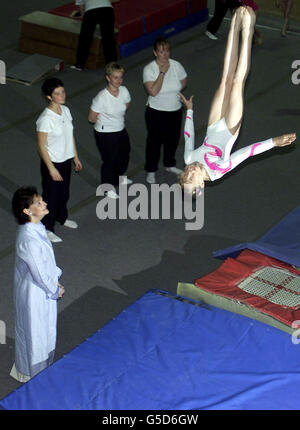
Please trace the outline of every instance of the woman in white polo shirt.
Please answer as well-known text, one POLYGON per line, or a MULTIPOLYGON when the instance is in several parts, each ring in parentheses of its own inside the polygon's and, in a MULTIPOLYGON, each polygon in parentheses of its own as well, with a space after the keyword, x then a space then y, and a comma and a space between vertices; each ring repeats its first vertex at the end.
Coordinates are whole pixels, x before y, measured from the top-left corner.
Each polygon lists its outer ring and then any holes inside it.
MULTIPOLYGON (((110 184, 116 187, 119 183, 119 176, 124 175, 129 164, 130 142, 128 134, 125 125, 125 114, 131 100, 129 92, 125 86, 122 87, 124 68, 115 62, 111 62, 106 66, 105 71, 107 82, 107 86, 96 95, 92 102, 88 118, 88 121, 94 124, 94 133, 98 149, 102 158, 101 175, 101 184, 110 184)), ((115 191, 111 190, 106 194, 110 197, 115 199, 119 197, 115 191)), ((133 182, 127 178, 127 183, 133 182)))
POLYGON ((181 64, 177 61, 170 59, 170 46, 167 40, 160 37, 154 42, 153 51, 156 59, 146 66, 143 71, 143 82, 148 95, 147 105, 145 115, 147 129, 146 152, 146 158, 145 169, 147 173, 146 180, 149 183, 156 183, 155 173, 157 170, 160 157, 161 146, 163 145, 164 152, 163 157, 163 163, 167 171, 177 174, 183 172, 176 167, 175 153, 181 136, 182 110, 182 104, 178 94, 187 86, 187 73, 181 64))
POLYGON ((55 78, 49 78, 42 84, 42 91, 49 103, 39 117, 36 123, 37 127, 37 136, 38 148, 41 159, 42 193, 42 197, 48 206, 49 214, 44 217, 42 221, 46 228, 49 239, 53 242, 60 242, 63 240, 54 233, 55 221, 69 228, 78 228, 77 223, 71 220, 67 219, 68 214, 67 203, 69 196, 69 188, 70 184, 72 160, 73 160, 75 171, 79 171, 83 168, 78 157, 73 131, 72 117, 69 108, 64 105, 66 96, 63 82, 59 79, 55 78))

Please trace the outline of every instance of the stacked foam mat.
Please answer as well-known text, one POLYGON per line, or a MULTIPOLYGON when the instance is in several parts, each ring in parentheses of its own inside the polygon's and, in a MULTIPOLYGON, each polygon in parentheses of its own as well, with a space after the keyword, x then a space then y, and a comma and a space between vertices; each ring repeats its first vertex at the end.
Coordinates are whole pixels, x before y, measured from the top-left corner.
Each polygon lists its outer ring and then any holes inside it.
POLYGON ((115 4, 116 26, 118 33, 118 40, 121 57, 125 57, 147 47, 152 45, 156 36, 160 35, 164 37, 169 37, 187 29, 208 19, 207 0, 149 0, 146 2, 137 2, 134 0, 127 0, 115 4))

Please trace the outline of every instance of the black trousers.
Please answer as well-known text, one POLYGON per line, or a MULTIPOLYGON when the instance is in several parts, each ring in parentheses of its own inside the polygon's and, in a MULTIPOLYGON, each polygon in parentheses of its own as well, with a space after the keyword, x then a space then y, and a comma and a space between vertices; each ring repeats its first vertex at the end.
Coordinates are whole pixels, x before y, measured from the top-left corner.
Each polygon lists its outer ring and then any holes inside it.
POLYGON ((213 34, 215 34, 218 30, 228 10, 229 9, 233 10, 235 8, 241 6, 241 3, 237 0, 215 0, 215 8, 213 17, 212 17, 207 26, 207 31, 208 31, 213 34))
POLYGON ((76 67, 83 69, 85 65, 93 38, 94 32, 97 24, 99 24, 104 55, 105 62, 106 64, 112 61, 116 61, 118 57, 116 47, 114 32, 114 9, 111 7, 104 7, 90 10, 85 13, 84 14, 79 37, 77 51, 76 67))
POLYGON ((128 134, 125 128, 122 131, 105 133, 94 130, 96 144, 102 159, 101 174, 101 183, 110 184, 117 187, 119 183, 119 176, 123 176, 126 171, 129 163, 130 146, 130 142, 128 134))
POLYGON ((63 225, 66 220, 68 215, 67 204, 69 197, 69 193, 71 174, 71 166, 72 158, 61 163, 52 162, 61 175, 64 181, 54 181, 50 175, 46 164, 41 160, 42 193, 43 200, 47 203, 47 207, 50 213, 44 217, 42 221, 47 230, 54 232, 54 226, 56 221, 63 225))
POLYGON ((147 106, 145 113, 145 118, 147 130, 146 149, 146 155, 145 170, 148 172, 155 172, 157 171, 160 158, 161 146, 163 146, 163 163, 165 167, 174 167, 176 164, 175 154, 178 146, 181 134, 182 114, 182 109, 170 112, 166 111, 159 111, 147 106))

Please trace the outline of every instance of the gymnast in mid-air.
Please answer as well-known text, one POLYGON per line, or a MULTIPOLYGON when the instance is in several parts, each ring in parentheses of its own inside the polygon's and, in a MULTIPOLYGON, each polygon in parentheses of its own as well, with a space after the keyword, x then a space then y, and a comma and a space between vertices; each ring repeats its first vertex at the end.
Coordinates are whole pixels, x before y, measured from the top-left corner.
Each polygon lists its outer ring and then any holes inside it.
POLYGON ((213 98, 208 121, 208 126, 203 144, 195 150, 194 145, 193 104, 193 95, 188 100, 180 93, 181 99, 187 110, 184 132, 185 144, 184 159, 186 166, 179 178, 179 182, 186 192, 200 194, 206 181, 213 181, 218 179, 248 158, 261 153, 275 147, 282 147, 290 144, 297 138, 295 133, 288 134, 255 143, 238 150, 231 155, 232 147, 238 136, 242 121, 244 104, 243 99, 244 86, 250 68, 252 41, 256 16, 251 7, 238 7, 233 16, 229 32, 225 54, 223 70, 220 84, 213 98), (241 37, 241 43, 239 51, 239 44, 241 37))

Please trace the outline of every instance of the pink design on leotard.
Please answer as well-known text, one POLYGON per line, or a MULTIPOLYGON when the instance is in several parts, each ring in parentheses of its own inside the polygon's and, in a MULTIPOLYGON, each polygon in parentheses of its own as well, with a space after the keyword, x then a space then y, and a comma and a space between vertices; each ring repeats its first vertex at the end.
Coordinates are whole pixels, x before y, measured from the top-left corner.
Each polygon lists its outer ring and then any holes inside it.
POLYGON ((210 162, 208 158, 208 155, 220 157, 222 156, 222 150, 216 146, 208 144, 207 142, 207 138, 205 138, 203 145, 210 148, 214 149, 214 151, 211 151, 204 155, 204 159, 208 167, 212 170, 216 170, 222 173, 222 174, 226 173, 231 170, 232 164, 231 160, 229 158, 229 166, 225 168, 221 168, 216 162, 210 162))
MULTIPOLYGON (((189 137, 187 138, 190 138, 190 135, 185 129, 184 134, 189 137)), ((188 119, 192 120, 192 118, 188 116, 186 116, 186 119, 188 119)))
POLYGON ((221 168, 218 164, 214 162, 210 162, 208 159, 207 154, 205 154, 204 157, 204 159, 206 163, 211 170, 216 170, 224 174, 231 170, 232 164, 231 160, 229 160, 229 166, 225 168, 221 168))
MULTIPOLYGON (((210 147, 214 149, 214 151, 204 155, 204 159, 206 163, 211 170, 216 170, 224 174, 231 170, 232 166, 232 163, 230 158, 229 160, 229 166, 225 168, 221 168, 216 162, 210 162, 208 158, 208 154, 214 156, 222 155, 222 151, 219 148, 212 145, 207 144, 206 140, 205 138, 204 145, 210 147)), ((251 148, 249 156, 250 157, 254 156, 254 154, 256 147, 260 146, 261 142, 252 145, 251 148)))
POLYGON ((222 155, 222 150, 218 147, 207 143, 207 136, 204 141, 203 145, 207 147, 212 148, 216 151, 212 152, 209 152, 210 155, 217 156, 221 157, 222 155))
POLYGON ((256 143, 252 145, 254 146, 251 147, 251 151, 249 157, 250 157, 254 156, 254 152, 256 147, 262 144, 260 143, 256 143))

